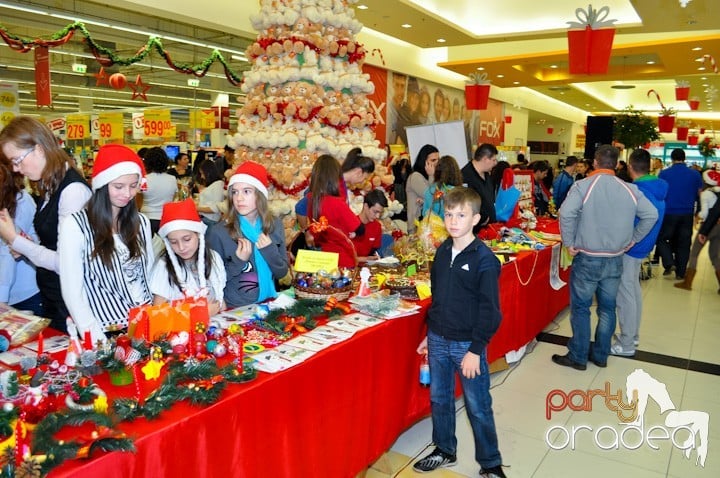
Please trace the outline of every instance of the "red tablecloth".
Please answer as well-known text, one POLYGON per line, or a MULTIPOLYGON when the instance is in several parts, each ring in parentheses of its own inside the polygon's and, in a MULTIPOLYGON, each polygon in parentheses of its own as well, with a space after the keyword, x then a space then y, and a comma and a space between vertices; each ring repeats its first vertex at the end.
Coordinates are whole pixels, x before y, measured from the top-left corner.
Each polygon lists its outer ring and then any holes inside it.
MULTIPOLYGON (((412 316, 395 319, 359 333, 349 340, 317 354, 302 364, 277 374, 260 374, 258 379, 247 384, 229 385, 219 402, 206 408, 198 408, 182 403, 163 413, 158 420, 149 422, 142 418, 132 423, 123 423, 119 427, 136 440, 137 453, 109 453, 88 461, 69 461, 51 473, 51 477, 159 477, 182 476, 209 477, 353 477, 381 456, 404 430, 429 413, 429 392, 418 385, 419 356, 414 351, 425 334, 424 311, 412 316)), ((521 254, 517 262, 517 272, 513 263, 503 266, 500 289, 504 318, 499 330, 490 344, 488 357, 491 361, 525 344, 544 328, 568 302, 567 287, 555 292, 549 286, 550 249, 536 253, 521 254)), ((104 374, 96 380, 112 397, 135 395, 134 385, 111 389, 104 374)), ((143 397, 158 384, 152 382, 144 385, 143 397)))

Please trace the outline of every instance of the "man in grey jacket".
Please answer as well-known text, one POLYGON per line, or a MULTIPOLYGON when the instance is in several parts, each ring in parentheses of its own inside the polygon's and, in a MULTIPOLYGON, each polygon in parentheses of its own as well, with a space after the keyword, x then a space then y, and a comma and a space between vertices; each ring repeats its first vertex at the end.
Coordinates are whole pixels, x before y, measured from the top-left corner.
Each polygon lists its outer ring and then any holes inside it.
POLYGON ((568 355, 552 355, 552 362, 579 370, 585 370, 588 359, 600 368, 606 366, 616 322, 616 298, 622 272, 622 258, 624 253, 650 231, 658 218, 657 210, 635 185, 623 181, 615 176, 615 168, 619 154, 618 148, 608 145, 602 145, 596 151, 593 171, 587 178, 577 182, 572 186, 559 212, 562 241, 574 258, 570 279, 570 296, 572 336, 568 343, 568 355), (595 342, 590 345, 590 308, 596 294, 598 322, 595 331, 595 342))

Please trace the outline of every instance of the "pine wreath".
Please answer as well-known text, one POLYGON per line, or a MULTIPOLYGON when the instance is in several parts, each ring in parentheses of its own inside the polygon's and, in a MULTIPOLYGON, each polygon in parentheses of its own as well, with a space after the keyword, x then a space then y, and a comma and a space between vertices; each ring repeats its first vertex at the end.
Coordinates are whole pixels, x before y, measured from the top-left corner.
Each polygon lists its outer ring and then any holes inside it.
POLYGON ((33 433, 32 448, 34 456, 43 454, 47 457, 41 465, 43 475, 68 459, 83 458, 90 457, 96 451, 135 451, 132 440, 126 437, 124 433, 114 429, 111 418, 107 415, 94 412, 80 411, 69 411, 49 414, 38 424, 33 433), (67 426, 77 427, 89 422, 95 424, 95 429, 90 436, 69 441, 58 440, 54 437, 60 430, 67 426))
POLYGON ((168 366, 168 373, 159 387, 149 394, 143 404, 133 398, 122 398, 114 400, 112 407, 116 415, 122 420, 131 421, 141 416, 150 420, 158 417, 162 411, 169 409, 176 402, 187 400, 194 405, 207 405, 216 402, 229 381, 235 383, 249 381, 256 377, 257 372, 251 367, 245 367, 241 374, 233 363, 222 368, 218 367, 214 359, 199 361, 190 358, 184 362, 171 362, 168 366))

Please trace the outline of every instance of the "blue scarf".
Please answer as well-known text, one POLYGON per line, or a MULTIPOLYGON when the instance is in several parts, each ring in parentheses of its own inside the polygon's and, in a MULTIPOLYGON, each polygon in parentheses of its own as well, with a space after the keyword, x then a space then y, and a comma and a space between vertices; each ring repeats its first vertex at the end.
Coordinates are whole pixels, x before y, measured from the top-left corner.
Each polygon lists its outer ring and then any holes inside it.
POLYGON ((249 222, 245 217, 238 215, 241 231, 244 237, 248 239, 253 245, 253 252, 254 264, 258 279, 258 292, 257 303, 270 298, 275 298, 277 294, 274 284, 272 273, 266 261, 259 250, 255 245, 262 231, 263 224, 261 218, 257 217, 254 225, 249 222))

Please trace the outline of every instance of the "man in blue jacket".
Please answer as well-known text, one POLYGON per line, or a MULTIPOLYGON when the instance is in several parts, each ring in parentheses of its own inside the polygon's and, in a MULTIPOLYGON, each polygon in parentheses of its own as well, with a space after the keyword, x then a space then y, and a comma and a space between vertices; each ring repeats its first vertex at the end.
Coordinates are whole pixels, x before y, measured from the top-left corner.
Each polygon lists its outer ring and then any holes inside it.
POLYGON ((566 160, 564 168, 555 180, 553 184, 553 197, 557 211, 559 210, 571 187, 575 181, 574 177, 576 168, 578 162, 578 158, 574 156, 568 156, 566 160))
POLYGON ((665 209, 665 199, 669 186, 667 182, 649 174, 651 160, 649 152, 643 149, 635 149, 631 155, 629 161, 629 173, 633 182, 658 211, 658 220, 647 235, 626 252, 623 256, 623 269, 617 296, 617 314, 620 332, 615 338, 610 353, 614 355, 625 356, 633 356, 639 343, 639 328, 642 311, 642 293, 639 281, 639 274, 642 261, 650 254, 656 242, 660 230, 665 209))

